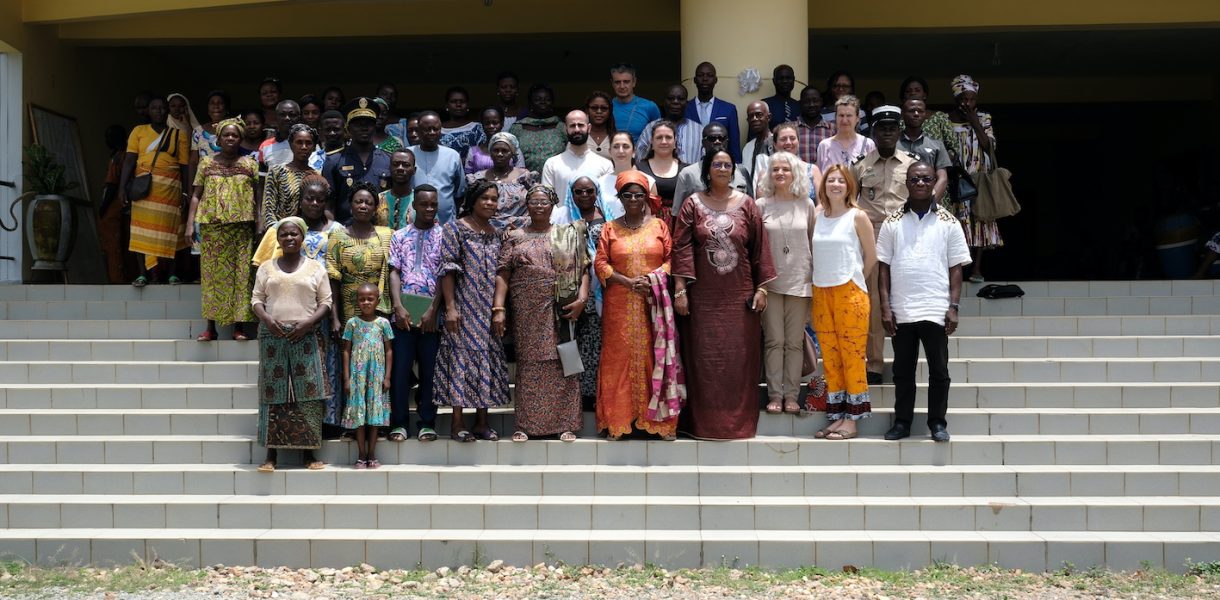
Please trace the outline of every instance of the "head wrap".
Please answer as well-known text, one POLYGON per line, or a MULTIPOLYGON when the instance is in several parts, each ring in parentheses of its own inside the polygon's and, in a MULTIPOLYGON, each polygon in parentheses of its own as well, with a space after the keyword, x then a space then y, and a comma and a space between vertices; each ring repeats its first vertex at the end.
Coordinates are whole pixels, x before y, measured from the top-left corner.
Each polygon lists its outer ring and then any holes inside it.
POLYGON ((239 118, 234 117, 221 120, 221 121, 216 124, 215 129, 216 136, 218 137, 223 129, 230 126, 237 127, 240 136, 244 135, 245 127, 244 121, 239 118))
POLYGON ((573 189, 575 184, 578 180, 588 178, 593 184, 594 188, 595 204, 607 221, 613 218, 606 205, 602 197, 600 184, 596 175, 588 173, 579 173, 572 177, 565 192, 565 201, 564 201, 567 217, 563 222, 577 221, 581 219, 581 213, 579 208, 575 201, 573 189))
POLYGON ((967 91, 978 93, 980 85, 967 74, 960 74, 951 81, 951 86, 954 97, 956 97, 967 91))
POLYGON ((530 187, 525 196, 527 203, 530 196, 531 196, 538 192, 542 192, 546 195, 553 205, 558 204, 558 195, 556 191, 552 186, 545 184, 535 184, 534 186, 530 187))
POLYGON ((615 183, 616 192, 621 192, 626 185, 633 184, 639 185, 647 196, 646 197, 649 206, 653 214, 659 212, 661 205, 660 198, 652 195, 649 192, 650 183, 644 173, 635 169, 631 169, 618 174, 615 183))
POLYGON ((520 146, 519 141, 516 136, 510 133, 501 131, 491 136, 491 137, 488 143, 488 149, 490 152, 491 146, 499 142, 507 143, 511 148, 514 155, 520 152, 520 146))
POLYGON ((298 216, 289 216, 278 220, 274 227, 278 230, 279 227, 286 223, 291 223, 297 226, 303 235, 308 231, 308 227, 304 219, 298 216))
POLYGON ((186 111, 185 120, 176 119, 172 114, 167 117, 167 124, 172 127, 182 130, 188 133, 192 133, 201 126, 192 109, 189 101, 182 93, 171 93, 166 98, 166 102, 175 97, 181 98, 186 106, 186 111))

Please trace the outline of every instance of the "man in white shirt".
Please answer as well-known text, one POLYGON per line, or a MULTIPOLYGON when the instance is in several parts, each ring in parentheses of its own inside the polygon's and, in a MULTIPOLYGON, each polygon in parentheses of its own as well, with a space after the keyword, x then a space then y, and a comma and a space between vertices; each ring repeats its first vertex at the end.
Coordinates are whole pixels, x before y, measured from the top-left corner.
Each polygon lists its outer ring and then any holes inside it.
POLYGON ((541 173, 541 182, 554 188, 561 199, 566 198, 569 184, 577 173, 594 177, 594 181, 598 181, 602 176, 613 172, 613 164, 609 160, 598 155, 588 148, 589 118, 583 110, 573 110, 567 114, 564 120, 568 143, 565 151, 546 160, 541 173))
POLYGON ((907 171, 908 200, 903 208, 887 217, 882 224, 877 243, 882 326, 891 337, 894 351, 893 376, 895 388, 895 423, 885 435, 886 440, 904 439, 910 435, 916 391, 915 374, 919 348, 922 343, 929 373, 927 422, 932 439, 938 442, 949 441, 946 416, 950 383, 947 341, 957 328, 963 266, 972 263, 961 226, 953 215, 932 200, 937 171, 932 165, 918 160, 907 171))

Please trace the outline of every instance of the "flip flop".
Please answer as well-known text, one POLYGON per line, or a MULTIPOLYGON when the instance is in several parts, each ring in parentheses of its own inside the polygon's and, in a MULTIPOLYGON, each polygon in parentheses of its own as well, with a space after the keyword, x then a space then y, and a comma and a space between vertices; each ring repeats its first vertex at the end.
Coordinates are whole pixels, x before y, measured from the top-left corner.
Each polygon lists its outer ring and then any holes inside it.
POLYGON ((769 414, 779 414, 783 411, 781 401, 770 401, 766 406, 766 412, 769 414))
POLYGON ((784 400, 783 408, 783 412, 789 414, 799 414, 801 410, 799 403, 795 399, 784 400))
POLYGON ((569 443, 577 441, 577 437, 572 431, 568 431, 560 434, 559 439, 562 442, 569 443))
POLYGON ((274 462, 270 461, 266 461, 256 469, 260 472, 267 473, 274 472, 276 466, 274 462))
POLYGON ((476 441, 475 436, 470 432, 466 430, 462 430, 451 436, 452 440, 462 443, 472 442, 476 441))
POLYGON ((170 285, 180 285, 183 281, 175 275, 171 275, 166 282, 170 285))
POLYGON ((522 431, 518 431, 513 434, 511 438, 513 442, 524 442, 529 440, 529 435, 522 431))
POLYGON ((859 432, 845 432, 841 430, 836 430, 826 434, 826 439, 838 441, 839 440, 849 440, 857 437, 859 432), (838 436, 836 437, 830 437, 832 436, 838 436))
POLYGON ((233 341, 248 341, 249 337, 245 333, 241 331, 235 331, 232 336, 233 341))
POLYGON ((324 468, 326 464, 321 461, 314 461, 305 466, 309 470, 320 470, 324 468))
POLYGON ((214 332, 206 330, 196 337, 196 341, 202 342, 211 341, 215 341, 217 338, 217 334, 214 332))
POLYGON ((486 441, 499 441, 498 433, 492 428, 488 427, 482 431, 477 433, 478 439, 486 441))
POLYGON ((827 429, 829 428, 825 428, 815 432, 813 436, 816 439, 824 439, 828 434, 833 433, 827 429))
POLYGON ((143 275, 139 275, 136 279, 132 281, 131 285, 134 287, 139 288, 145 287, 149 282, 148 276, 143 275))

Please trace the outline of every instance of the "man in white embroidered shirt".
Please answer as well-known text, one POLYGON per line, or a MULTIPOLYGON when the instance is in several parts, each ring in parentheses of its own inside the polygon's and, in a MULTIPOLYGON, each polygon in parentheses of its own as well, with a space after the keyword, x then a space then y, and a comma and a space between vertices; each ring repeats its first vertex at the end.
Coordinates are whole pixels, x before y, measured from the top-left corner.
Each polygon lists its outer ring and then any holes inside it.
POLYGON ((963 232, 955 217, 933 201, 933 189, 936 178, 935 167, 921 160, 911 165, 907 172, 908 199, 903 209, 888 216, 882 224, 877 244, 882 325, 891 337, 894 351, 893 374, 895 389, 895 423, 885 435, 886 440, 904 439, 910 435, 916 391, 915 376, 920 344, 924 348, 929 374, 927 422, 932 439, 941 443, 949 440, 946 418, 949 386, 947 339, 957 328, 963 266, 972 263, 963 232))

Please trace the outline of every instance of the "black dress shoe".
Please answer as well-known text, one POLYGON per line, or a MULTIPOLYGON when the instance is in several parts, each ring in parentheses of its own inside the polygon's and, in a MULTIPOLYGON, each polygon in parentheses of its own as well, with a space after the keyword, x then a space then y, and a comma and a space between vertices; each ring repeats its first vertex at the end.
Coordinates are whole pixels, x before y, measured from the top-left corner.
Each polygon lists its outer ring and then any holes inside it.
POLYGON ((910 425, 902 422, 896 422, 884 435, 884 440, 898 440, 906 438, 910 436, 910 425))
POLYGON ((883 382, 883 374, 870 371, 866 373, 866 381, 868 385, 881 385, 883 382))
POLYGON ((930 434, 932 439, 936 442, 946 442, 950 440, 950 435, 945 425, 938 424, 930 426, 930 434))

